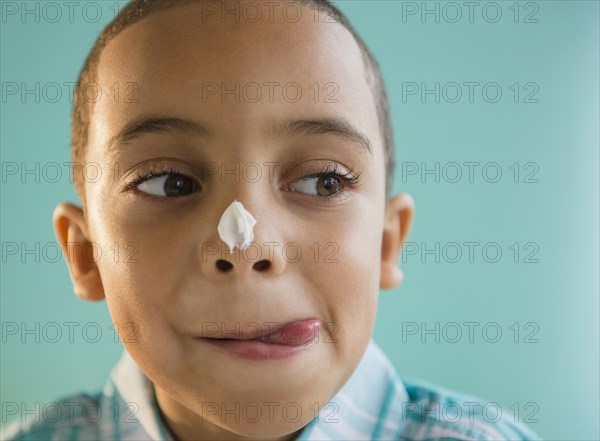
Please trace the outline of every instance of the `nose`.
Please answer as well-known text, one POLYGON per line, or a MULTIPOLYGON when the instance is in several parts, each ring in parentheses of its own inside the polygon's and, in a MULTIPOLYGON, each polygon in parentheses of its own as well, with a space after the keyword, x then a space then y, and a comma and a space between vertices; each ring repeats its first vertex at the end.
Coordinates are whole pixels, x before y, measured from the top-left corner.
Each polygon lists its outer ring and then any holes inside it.
POLYGON ((275 241, 271 242, 264 242, 261 240, 262 234, 255 234, 255 240, 249 243, 246 248, 242 249, 237 247, 231 252, 224 242, 219 241, 218 250, 213 251, 204 264, 207 275, 220 278, 224 275, 240 278, 241 277, 248 277, 253 274, 274 275, 280 274, 283 270, 285 265, 285 260, 278 250, 279 243, 275 241))
MULTIPOLYGON (((216 260, 215 264, 217 271, 224 273, 229 272, 233 270, 235 266, 241 266, 239 265, 235 265, 229 260, 220 258, 216 260)), ((262 259, 252 263, 252 269, 258 272, 268 271, 272 264, 270 259, 262 259)))
MULTIPOLYGON (((225 278, 237 278, 250 277, 254 275, 273 276, 280 274, 284 271, 287 263, 282 252, 285 248, 280 239, 277 225, 260 216, 256 216, 257 221, 253 228, 254 239, 241 249, 238 242, 233 250, 222 240, 218 232, 216 223, 210 227, 214 231, 208 236, 209 241, 202 244, 202 266, 205 277, 216 280, 221 280, 225 278)), ((247 210, 252 213, 256 210, 245 204, 247 210)))

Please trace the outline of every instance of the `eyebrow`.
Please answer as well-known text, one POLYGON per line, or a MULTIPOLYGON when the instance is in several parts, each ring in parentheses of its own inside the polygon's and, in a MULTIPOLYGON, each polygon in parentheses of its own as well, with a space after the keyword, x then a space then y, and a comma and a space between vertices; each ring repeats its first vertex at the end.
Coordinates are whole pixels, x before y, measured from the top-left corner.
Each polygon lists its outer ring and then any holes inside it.
POLYGON ((109 140, 108 145, 108 151, 115 150, 119 144, 125 144, 145 133, 181 133, 193 135, 201 137, 209 137, 209 130, 201 123, 185 119, 174 117, 142 116, 125 125, 120 131, 109 140))
POLYGON ((369 139, 366 135, 362 133, 347 120, 339 117, 328 117, 330 118, 299 120, 287 120, 274 124, 272 133, 282 136, 307 135, 330 134, 353 142, 360 148, 363 153, 373 156, 373 150, 369 139))
MULTIPOLYGON (((330 134, 354 142, 363 153, 373 156, 373 149, 368 137, 362 133, 344 118, 334 117, 317 119, 290 119, 274 123, 271 129, 271 135, 288 136, 304 136, 324 134, 330 134)), ((182 133, 202 137, 210 137, 210 130, 203 123, 177 117, 142 116, 125 125, 120 131, 108 141, 108 152, 116 149, 118 145, 127 143, 145 133, 182 133)))

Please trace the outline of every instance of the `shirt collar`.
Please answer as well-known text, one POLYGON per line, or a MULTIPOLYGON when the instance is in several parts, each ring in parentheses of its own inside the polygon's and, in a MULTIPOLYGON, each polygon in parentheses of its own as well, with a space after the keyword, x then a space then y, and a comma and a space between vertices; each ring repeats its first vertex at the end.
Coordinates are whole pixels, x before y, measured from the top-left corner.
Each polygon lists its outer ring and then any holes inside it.
POLYGON ((121 357, 112 371, 109 379, 104 389, 104 395, 112 402, 112 406, 119 406, 119 412, 124 413, 128 407, 133 406, 129 418, 122 415, 118 419, 120 437, 126 431, 130 431, 139 436, 141 431, 146 432, 139 439, 175 441, 170 435, 162 420, 156 398, 153 384, 140 369, 128 352, 124 351, 121 357), (126 422, 133 423, 126 426, 126 422))

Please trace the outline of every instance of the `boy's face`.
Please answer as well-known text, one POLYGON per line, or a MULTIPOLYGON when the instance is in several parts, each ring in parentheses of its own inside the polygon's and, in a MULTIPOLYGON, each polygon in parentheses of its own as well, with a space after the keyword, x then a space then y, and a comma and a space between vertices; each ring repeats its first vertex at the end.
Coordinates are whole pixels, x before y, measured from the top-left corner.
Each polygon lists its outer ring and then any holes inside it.
MULTIPOLYGON (((366 81, 360 50, 350 33, 338 23, 329 23, 301 5, 302 18, 294 23, 294 7, 285 15, 277 8, 271 21, 266 13, 256 23, 217 16, 203 20, 201 5, 191 4, 156 13, 122 31, 103 51, 98 70, 98 87, 104 93, 94 107, 86 161, 98 164, 103 172, 97 182, 86 181, 87 222, 77 219, 63 229, 63 238, 93 241, 102 254, 96 263, 69 264, 78 295, 96 300, 105 297, 126 349, 154 384, 161 408, 180 436, 197 433, 203 414, 215 436, 223 429, 245 436, 274 437, 296 432, 315 416, 316 406, 321 407, 343 386, 358 364, 372 335, 379 287, 389 288, 399 281, 395 265, 404 231, 399 233, 399 223, 410 221, 411 205, 400 201, 386 213, 384 152, 372 93, 366 81), (222 332, 246 332, 303 319, 319 319, 322 325, 317 339, 292 356, 280 359, 250 359, 219 349, 201 339, 222 332), (231 255, 217 233, 218 219, 235 198, 258 220, 254 230, 254 247, 231 255), (183 119, 203 126, 206 132, 174 125, 168 130, 145 130, 121 140, 116 136, 132 123, 146 117, 183 119), (331 120, 344 121, 370 140, 371 152, 357 140, 333 131, 331 120), (360 174, 358 183, 346 184, 342 178, 304 177, 331 170, 334 165, 343 173, 360 174), (308 130, 274 130, 294 121, 313 121, 308 130), (249 403, 259 404, 263 415, 255 420, 255 410, 242 411, 249 403), (136 187, 130 184, 152 171, 155 175, 136 187), (216 264, 219 258, 232 263, 229 272, 216 264), (270 260, 270 266, 253 265, 260 259, 270 260), (303 410, 296 420, 296 404, 303 410), (325 118, 331 123, 314 125, 325 118), (238 421, 231 411, 238 408, 238 421)), ((62 223, 60 215, 55 220, 59 237, 62 223)))

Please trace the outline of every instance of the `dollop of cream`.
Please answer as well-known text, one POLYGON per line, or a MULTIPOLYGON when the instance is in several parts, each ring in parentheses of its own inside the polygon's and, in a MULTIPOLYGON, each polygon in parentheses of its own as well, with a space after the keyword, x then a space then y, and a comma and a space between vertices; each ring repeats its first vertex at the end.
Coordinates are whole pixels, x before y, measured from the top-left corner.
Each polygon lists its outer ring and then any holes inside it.
POLYGON ((221 240, 226 243, 232 253, 236 245, 242 250, 246 249, 253 240, 254 236, 253 232, 253 228, 257 221, 244 207, 241 202, 234 200, 227 208, 222 215, 217 228, 221 240))

